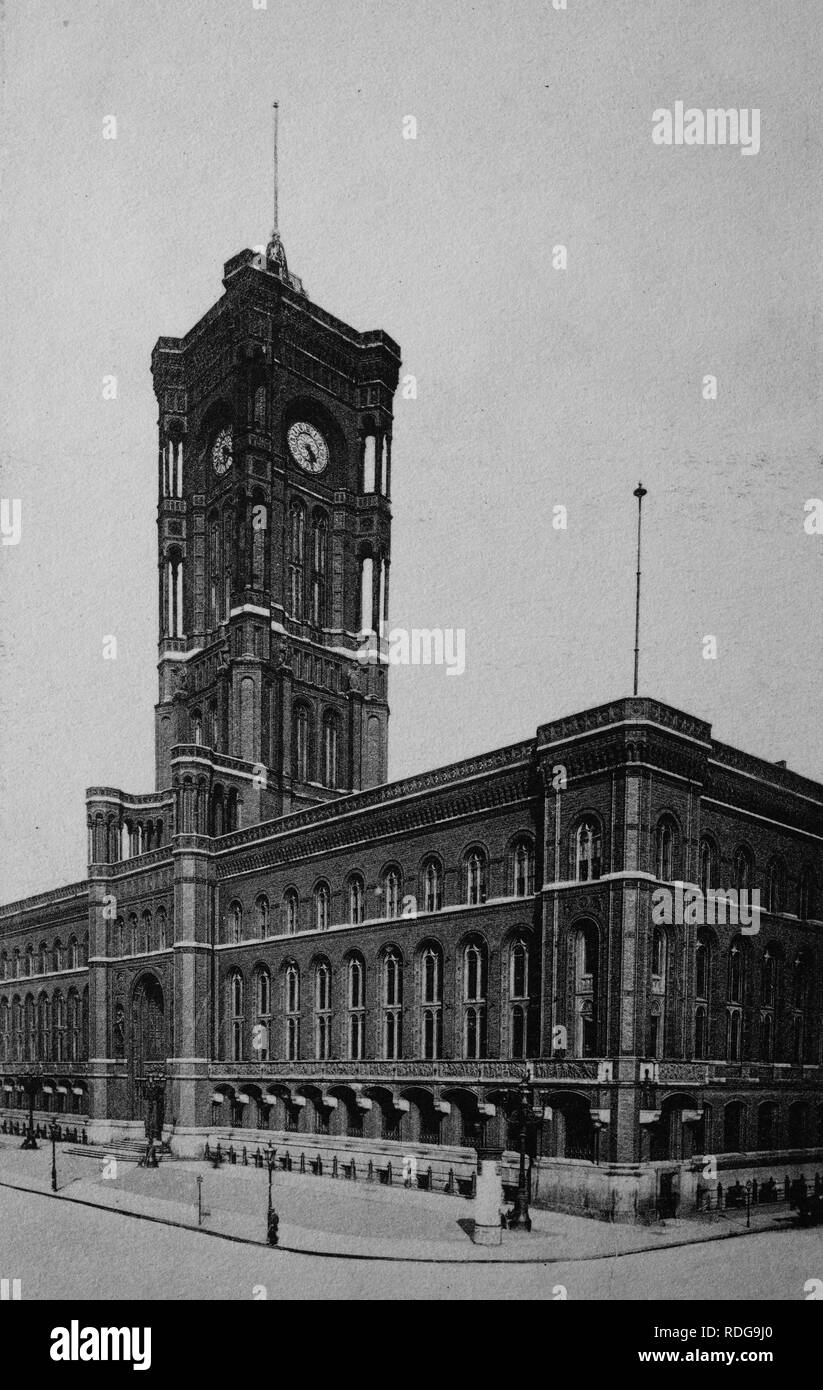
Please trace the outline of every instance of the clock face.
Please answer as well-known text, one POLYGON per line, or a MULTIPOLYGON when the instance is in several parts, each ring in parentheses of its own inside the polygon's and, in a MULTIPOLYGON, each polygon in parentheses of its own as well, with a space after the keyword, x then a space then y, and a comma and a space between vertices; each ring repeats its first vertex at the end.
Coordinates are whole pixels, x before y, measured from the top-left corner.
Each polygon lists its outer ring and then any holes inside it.
POLYGON ((288 445, 293 458, 305 472, 317 475, 324 471, 328 463, 328 447, 321 433, 311 424, 304 422, 295 422, 288 430, 288 445))
POLYGON ((218 432, 212 447, 212 463, 215 473, 222 477, 232 465, 232 437, 230 429, 224 428, 218 432))

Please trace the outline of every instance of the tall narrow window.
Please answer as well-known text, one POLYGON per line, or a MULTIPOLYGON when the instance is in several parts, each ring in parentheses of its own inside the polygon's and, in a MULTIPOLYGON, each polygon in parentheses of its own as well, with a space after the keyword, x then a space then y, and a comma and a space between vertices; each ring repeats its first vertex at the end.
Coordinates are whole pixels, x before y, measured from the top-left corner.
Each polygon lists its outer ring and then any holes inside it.
POLYGON ((576 877, 578 881, 587 881, 601 878, 601 837, 599 825, 593 818, 586 818, 579 824, 576 834, 576 877))
POLYGON ((528 897, 533 891, 533 846, 529 840, 523 839, 515 844, 512 855, 512 882, 514 897, 528 897))
POLYGON ((423 950, 421 961, 421 1042, 423 1059, 436 1060, 442 1055, 442 954, 438 946, 430 945, 423 950))
POLYGON ((242 907, 240 903, 235 901, 230 905, 229 912, 229 940, 234 943, 238 943, 242 941, 242 907))
POLYGON ((323 724, 323 777, 324 785, 329 788, 337 788, 339 784, 339 720, 335 712, 327 712, 324 717, 323 724))
POLYGON ((319 513, 313 520, 312 533, 311 613, 311 621, 317 626, 326 626, 328 621, 327 608, 327 561, 328 527, 326 517, 319 513))
POLYGON ((696 1060, 705 1060, 707 1053, 707 1010, 705 1005, 701 1004, 695 1010, 694 1033, 694 1056, 696 1060))
POLYGON ((357 956, 349 960, 348 973, 348 1052, 350 1060, 361 1060, 364 1054, 365 1022, 365 990, 364 967, 362 960, 357 956))
POLYGON ((322 883, 315 888, 314 899, 315 930, 324 931, 328 929, 330 916, 330 890, 328 884, 322 883))
POLYGON ((442 907, 442 870, 439 861, 433 857, 426 860, 423 867, 424 909, 427 913, 439 911, 442 907))
POLYGON ((360 619, 359 630, 363 633, 372 633, 375 629, 375 625, 373 609, 373 561, 370 555, 361 559, 360 608, 360 619))
POLYGON ((708 896, 709 892, 717 887, 717 853, 713 842, 707 838, 702 838, 700 845, 700 886, 704 897, 708 896))
POLYGON ((478 905, 486 902, 487 890, 487 863, 485 854, 481 849, 473 848, 467 855, 465 861, 465 900, 468 905, 478 905))
POLYGON ((676 833, 674 824, 670 818, 665 817, 657 824, 656 835, 656 872, 659 879, 666 881, 670 881, 674 878, 675 866, 676 833))
POLYGON ((734 868, 735 886, 738 891, 748 890, 752 887, 753 865, 752 856, 746 848, 741 846, 736 851, 734 857, 734 868))
POLYGON ((509 955, 509 1031, 510 1053, 513 1058, 522 1059, 526 1057, 528 1044, 528 1021, 529 999, 528 970, 528 945, 522 940, 514 940, 511 945, 509 955))
POLYGON ((771 913, 780 913, 783 909, 783 875, 782 866, 779 860, 774 859, 768 864, 766 883, 766 909, 771 913))
POLYGON ((298 1060, 299 1054, 300 977, 298 968, 293 962, 286 967, 284 982, 286 1024, 285 1037, 286 1059, 290 1061, 298 1060))
POLYGON ((235 972, 229 978, 230 1033, 231 1037, 231 1060, 239 1061, 244 1059, 244 995, 242 974, 235 972))
POLYGON ((364 883, 362 877, 358 874, 353 874, 348 880, 348 918, 350 926, 362 923, 364 916, 364 883))
POLYGON ((295 934, 299 929, 299 902, 296 890, 288 889, 284 897, 283 907, 284 929, 287 934, 295 934))
POLYGON ((261 1061, 267 1061, 269 1057, 269 1044, 271 1024, 271 978, 268 970, 261 968, 257 973, 255 982, 256 988, 256 1016, 253 1043, 255 1059, 261 1061))
POLYGON ((742 986, 743 970, 741 949, 737 941, 731 944, 729 954, 728 977, 728 1001, 735 1003, 742 1003, 742 986))
POLYGON ((463 954, 463 1056, 467 1059, 477 1059, 486 1057, 486 998, 487 956, 485 944, 480 939, 473 939, 465 946, 463 954))
POLYGON ((384 875, 384 917, 389 918, 396 918, 400 916, 401 902, 401 879, 399 870, 391 866, 384 875))
POLYGON ((388 948, 383 958, 383 1055, 386 1060, 398 1060, 402 1055, 402 962, 395 948, 388 948))
POLYGON ((288 590, 289 613, 295 620, 302 620, 304 613, 304 603, 303 598, 304 586, 305 528, 305 511, 301 503, 295 499, 291 502, 289 512, 288 590))
POLYGON ((296 706, 294 713, 293 738, 293 778, 299 782, 306 782, 310 780, 310 716, 308 708, 303 704, 296 706))
POLYGON ((331 1005, 331 973, 328 963, 319 963, 315 969, 315 1056, 317 1060, 327 1060, 331 1055, 331 1028, 332 1024, 331 1005))
POLYGON ((257 909, 257 919, 258 937, 265 940, 270 934, 270 913, 269 900, 264 894, 258 897, 256 905, 257 909))

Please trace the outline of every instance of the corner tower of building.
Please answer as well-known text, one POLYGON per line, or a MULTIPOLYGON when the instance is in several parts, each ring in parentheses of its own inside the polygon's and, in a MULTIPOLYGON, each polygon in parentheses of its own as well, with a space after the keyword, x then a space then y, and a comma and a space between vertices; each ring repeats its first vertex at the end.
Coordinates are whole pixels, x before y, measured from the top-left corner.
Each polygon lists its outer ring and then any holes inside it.
POLYGON ((156 707, 156 787, 161 792, 189 780, 192 791, 185 817, 192 832, 216 834, 386 781, 388 725, 387 666, 363 662, 363 637, 386 620, 389 587, 392 406, 400 365, 399 347, 381 330, 359 333, 310 302, 299 279, 289 272, 280 238, 275 234, 264 255, 246 249, 224 265, 224 295, 184 338, 160 337, 152 354, 152 371, 159 412, 158 478, 159 698, 156 707))

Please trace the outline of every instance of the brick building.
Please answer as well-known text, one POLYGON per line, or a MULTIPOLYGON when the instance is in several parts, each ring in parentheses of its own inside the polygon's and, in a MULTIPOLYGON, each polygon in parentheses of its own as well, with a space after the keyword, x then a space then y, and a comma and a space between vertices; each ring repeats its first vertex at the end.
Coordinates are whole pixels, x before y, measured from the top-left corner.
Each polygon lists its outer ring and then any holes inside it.
POLYGON ((159 412, 159 699, 156 708, 156 791, 138 796, 103 786, 88 791, 89 867, 85 881, 0 908, 0 1118, 20 1121, 33 1088, 37 1115, 74 1114, 105 1144, 143 1133, 149 1106, 178 1153, 201 1153, 206 1136, 334 1154, 471 1171, 474 1142, 495 1130, 504 1141, 511 1088, 528 1068, 543 1119, 529 1129, 537 1201, 624 1220, 656 1210, 664 1192, 687 1198, 704 1179, 708 1154, 731 1176, 768 1167, 810 1171, 823 1155, 823 786, 714 741, 707 723, 650 699, 625 699, 541 726, 527 741, 387 785, 387 664, 364 658, 362 634, 379 627, 389 609, 392 402, 399 375, 399 348, 383 331, 359 334, 310 302, 275 234, 264 256, 246 250, 225 265, 224 296, 183 339, 160 338, 151 359, 159 412))

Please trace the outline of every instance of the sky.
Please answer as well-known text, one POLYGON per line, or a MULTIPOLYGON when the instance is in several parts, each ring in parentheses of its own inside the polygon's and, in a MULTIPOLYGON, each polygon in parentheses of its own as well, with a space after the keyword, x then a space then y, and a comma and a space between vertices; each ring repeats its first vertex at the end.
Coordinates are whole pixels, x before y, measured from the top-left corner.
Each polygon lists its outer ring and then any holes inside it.
POLYGON ((157 336, 184 334, 222 293, 222 264, 241 249, 267 241, 271 223, 271 100, 280 101, 280 224, 290 263, 313 301, 360 330, 382 327, 399 343, 418 396, 395 402, 391 625, 464 630, 466 672, 402 665, 391 670, 390 778, 394 779, 530 736, 541 722, 632 693, 636 482, 645 484, 640 691, 709 720, 715 737, 823 780, 820 715, 823 537, 805 534, 804 503, 823 494, 819 422, 821 247, 819 92, 823 19, 818 0, 568 0, 564 11, 537 0, 233 0, 6 0, 2 11, 3 403, 0 433, 0 497, 21 500, 20 543, 0 545, 0 901, 83 879, 86 870, 85 787, 102 784, 139 792, 153 789, 153 705, 157 695, 156 410, 148 367, 157 336), (654 144, 653 112, 686 107, 760 110, 761 150, 654 144), (117 376, 117 399, 103 399, 103 377, 117 376), (117 660, 104 660, 104 637, 117 636, 117 660), (717 377, 717 400, 704 400, 704 378, 717 377))

